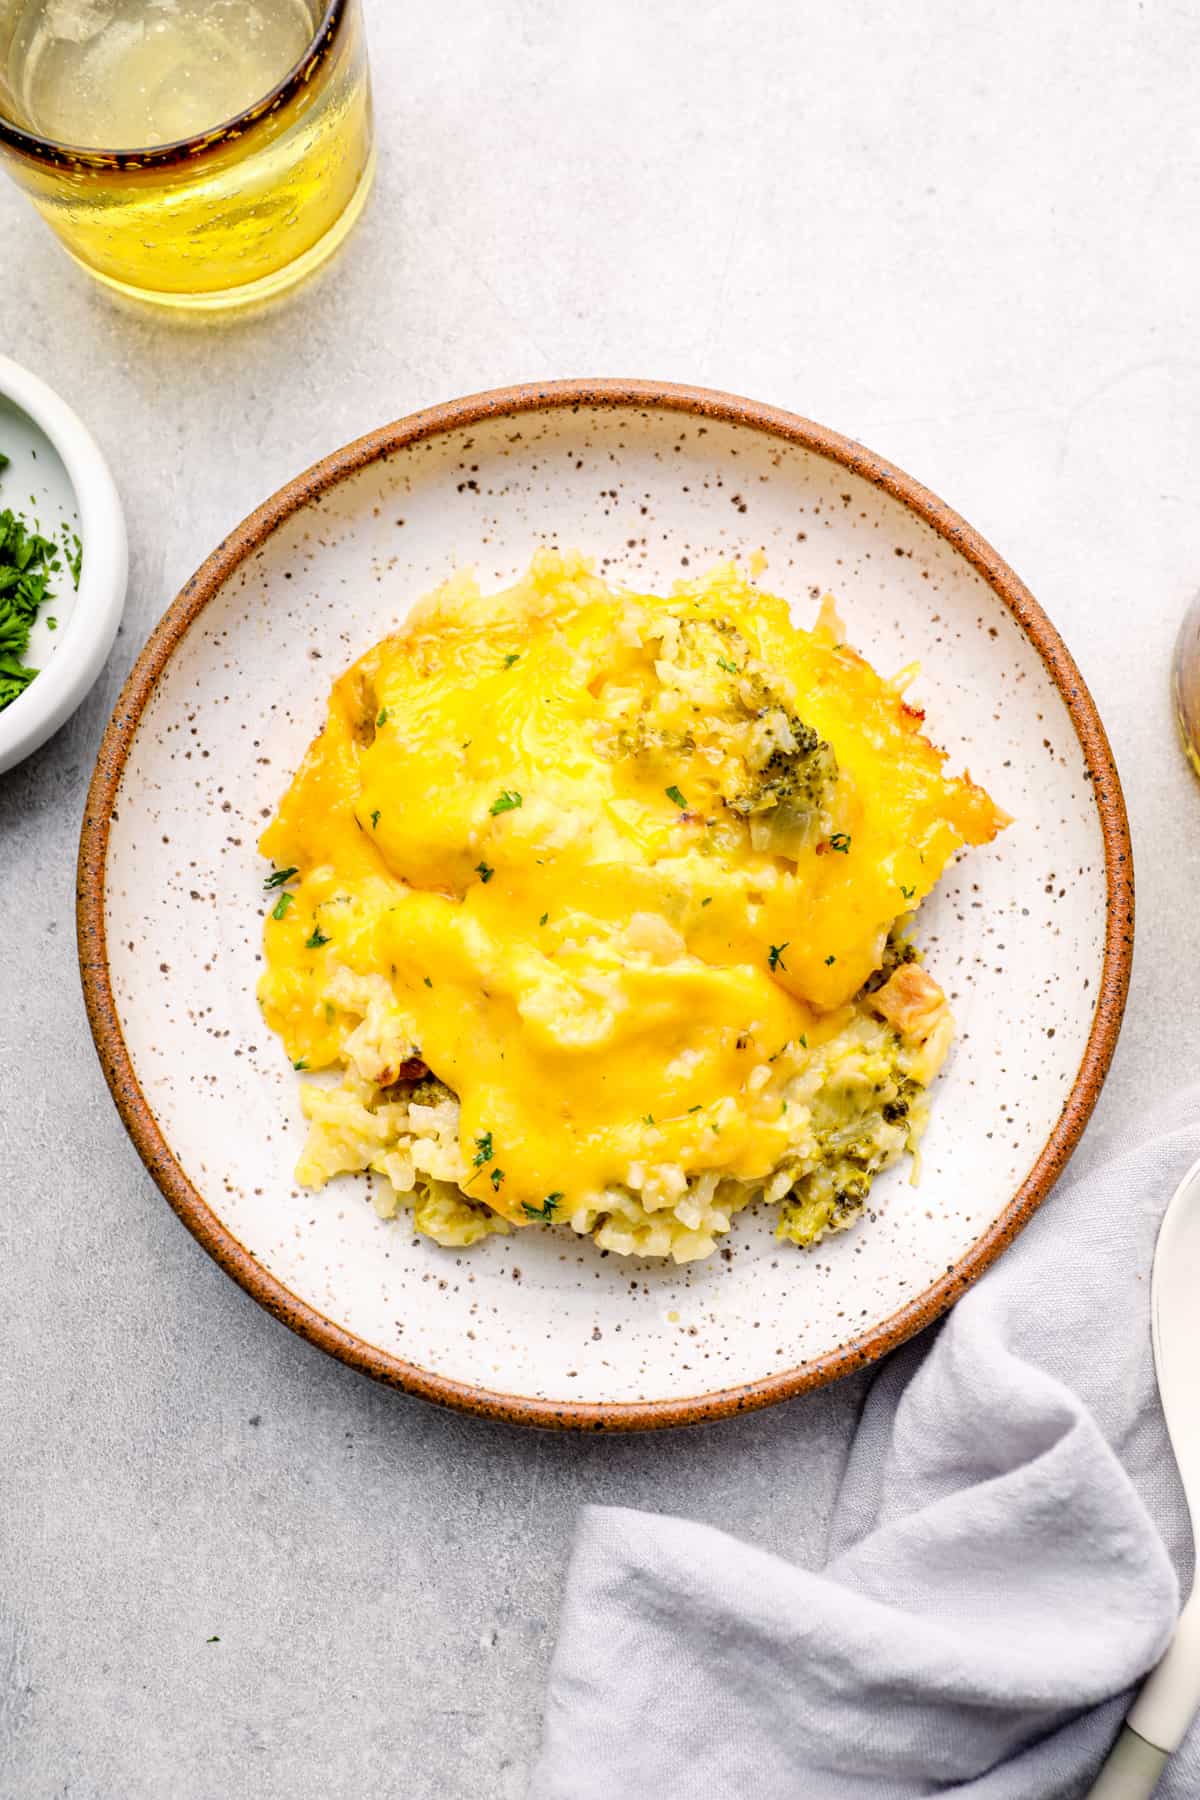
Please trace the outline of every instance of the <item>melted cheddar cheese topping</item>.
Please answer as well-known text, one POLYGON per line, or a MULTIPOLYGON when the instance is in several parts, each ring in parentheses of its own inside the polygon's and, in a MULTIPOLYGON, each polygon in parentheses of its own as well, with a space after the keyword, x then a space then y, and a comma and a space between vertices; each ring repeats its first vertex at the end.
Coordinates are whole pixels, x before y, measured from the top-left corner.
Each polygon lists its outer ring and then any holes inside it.
MULTIPOLYGON (((335 683, 326 721, 261 841, 279 882, 266 920, 261 1005, 297 1067, 346 1071, 341 1089, 309 1085, 304 1106, 314 1123, 302 1179, 372 1167, 392 1183, 383 1211, 415 1192, 418 1224, 446 1242, 468 1242, 488 1229, 566 1221, 624 1250, 702 1255, 738 1206, 766 1191, 796 1207, 831 1156, 834 1135, 871 1112, 862 1090, 892 1093, 894 1137, 851 1160, 866 1180, 916 1135, 912 1097, 944 1053, 950 1030, 940 993, 919 1030, 906 1032, 865 989, 895 997, 893 939, 960 847, 990 840, 1005 817, 969 778, 948 778, 917 712, 846 643, 830 602, 810 631, 793 625, 786 602, 756 589, 731 565, 665 596, 611 591, 580 558, 542 551, 516 587, 486 598, 468 576, 454 577, 335 683), (840 1079, 846 1102, 826 1119, 840 1079)), ((805 1242, 862 1204, 843 1179, 805 1242)))

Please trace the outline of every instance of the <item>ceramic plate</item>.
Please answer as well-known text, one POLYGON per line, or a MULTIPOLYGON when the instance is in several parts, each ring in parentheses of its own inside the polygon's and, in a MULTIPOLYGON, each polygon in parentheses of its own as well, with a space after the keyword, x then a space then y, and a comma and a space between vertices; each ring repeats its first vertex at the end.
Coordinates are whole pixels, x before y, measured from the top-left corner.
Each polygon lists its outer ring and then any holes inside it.
POLYGON ((108 728, 89 796, 81 849, 80 948, 88 1011, 113 1095, 142 1156, 172 1206, 213 1256, 274 1315, 363 1371, 430 1398, 529 1423, 628 1428, 689 1422, 782 1399, 874 1359, 938 1316, 1011 1240, 1060 1172, 1094 1104, 1119 1028, 1131 954, 1132 874, 1120 786, 1095 708, 1062 642, 1022 584, 976 534, 924 489, 856 444, 792 415, 715 393, 635 383, 565 383, 478 396, 401 421, 339 452, 291 484, 230 535, 181 593, 142 653, 108 728), (924 672, 910 698, 928 709, 932 735, 1016 817, 1012 829, 952 867, 918 921, 930 965, 951 996, 961 1035, 937 1090, 917 1187, 902 1166, 879 1179, 860 1226, 804 1254, 773 1239, 770 1213, 742 1215, 716 1257, 681 1269, 621 1259, 559 1232, 491 1239, 469 1251, 446 1251, 375 1215, 361 1177, 305 1194, 290 1176, 303 1136, 295 1076, 254 1002, 264 901, 256 839, 321 720, 331 680, 456 566, 474 565, 485 586, 511 582, 540 542, 584 549, 608 579, 657 588, 727 557, 765 550, 764 585, 791 598, 803 623, 826 587, 835 591, 853 643, 886 672, 919 658, 924 672))

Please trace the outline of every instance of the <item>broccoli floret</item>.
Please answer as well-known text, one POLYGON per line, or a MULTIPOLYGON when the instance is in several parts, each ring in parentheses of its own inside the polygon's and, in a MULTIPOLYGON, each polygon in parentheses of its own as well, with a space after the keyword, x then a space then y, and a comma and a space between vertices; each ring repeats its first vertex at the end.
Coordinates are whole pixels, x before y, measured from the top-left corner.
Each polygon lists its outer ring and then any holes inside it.
MULTIPOLYGON (((788 696, 754 658, 749 644, 726 618, 681 621, 670 655, 677 665, 719 680, 720 702, 703 713, 698 703, 690 709, 698 715, 696 724, 678 721, 679 694, 668 694, 665 720, 656 695, 643 702, 641 712, 613 737, 609 754, 658 766, 674 775, 678 763, 702 749, 709 768, 721 766, 719 804, 748 825, 753 848, 793 859, 830 828, 829 807, 839 768, 831 745, 791 710, 788 696)), ((689 792, 682 775, 675 785, 689 792)))
POLYGON ((669 730, 651 725, 644 716, 639 716, 630 728, 619 731, 612 743, 617 757, 653 761, 660 761, 674 757, 690 755, 695 750, 695 739, 692 733, 669 730))
POLYGON ((794 751, 774 750, 754 781, 725 803, 742 818, 777 810, 778 823, 788 830, 806 830, 826 808, 838 776, 836 757, 830 745, 799 720, 789 718, 788 723, 797 746, 794 751))
POLYGON ((834 749, 807 724, 777 706, 758 713, 758 743, 766 739, 767 750, 758 767, 759 755, 747 759, 747 784, 724 801, 731 811, 749 822, 752 846, 793 857, 828 829, 830 800, 839 775, 834 749))
POLYGON ((911 1140, 915 1124, 919 1136, 919 1114, 915 1110, 921 1087, 897 1066, 875 1089, 877 1100, 847 1117, 845 1096, 838 1097, 833 1090, 821 1090, 813 1102, 813 1127, 821 1160, 798 1178, 782 1204, 778 1235, 801 1245, 815 1243, 825 1232, 841 1230, 852 1224, 867 1202, 874 1177, 891 1164, 911 1140))

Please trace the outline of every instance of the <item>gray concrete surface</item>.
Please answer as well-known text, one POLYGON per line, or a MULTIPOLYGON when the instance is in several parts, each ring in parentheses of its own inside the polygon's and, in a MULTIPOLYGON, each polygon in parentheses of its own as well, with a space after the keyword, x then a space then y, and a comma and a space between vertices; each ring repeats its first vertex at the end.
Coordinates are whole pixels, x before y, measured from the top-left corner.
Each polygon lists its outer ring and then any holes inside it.
POLYGON ((860 1391, 850 1385, 755 1418, 675 1437, 579 1442, 478 1425, 376 1389, 284 1332, 222 1276, 175 1221, 128 1146, 92 1055, 77 987, 71 910, 75 843, 85 784, 106 716, 139 644, 176 589, 224 530, 300 466, 383 419, 477 387, 564 374, 634 374, 694 380, 781 402, 856 435, 919 475, 980 527, 1023 574, 1068 637, 1107 719, 1127 784, 1140 867, 1140 944, 1128 1023, 1087 1154, 1193 1064, 1200 932, 1200 802, 1173 741, 1165 687, 1173 628, 1200 575, 1200 353, 1195 273, 1200 174, 1194 91, 1200 16, 1184 6, 936 3, 668 0, 553 6, 542 0, 368 1, 382 154, 374 202, 337 264, 278 312, 230 326, 186 327, 121 310, 69 266, 8 184, 0 186, 0 347, 71 395, 108 450, 128 507, 134 566, 126 622, 104 679, 68 729, 0 786, 0 1794, 26 1800, 253 1800, 286 1795, 338 1800, 518 1800, 537 1741, 540 1692, 575 1510, 590 1499, 685 1511, 809 1561, 817 1559, 860 1391))

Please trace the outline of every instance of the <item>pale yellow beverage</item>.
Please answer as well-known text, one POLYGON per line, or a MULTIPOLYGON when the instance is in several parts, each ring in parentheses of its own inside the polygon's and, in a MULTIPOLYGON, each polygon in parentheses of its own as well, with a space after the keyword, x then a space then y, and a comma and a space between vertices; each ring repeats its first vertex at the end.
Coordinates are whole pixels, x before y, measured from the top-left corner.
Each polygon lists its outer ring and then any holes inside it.
POLYGON ((1200 596, 1196 596, 1185 616, 1176 644, 1172 674, 1175 709, 1185 751, 1193 769, 1200 777, 1200 596))
POLYGON ((149 299, 185 306, 226 306, 278 292, 324 258, 348 230, 364 201, 372 169, 371 100, 359 0, 0 0, 0 141, 13 172, 79 262, 116 287, 149 299))

